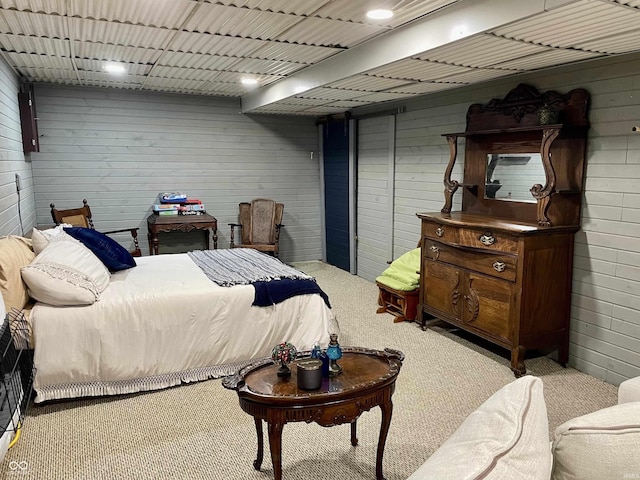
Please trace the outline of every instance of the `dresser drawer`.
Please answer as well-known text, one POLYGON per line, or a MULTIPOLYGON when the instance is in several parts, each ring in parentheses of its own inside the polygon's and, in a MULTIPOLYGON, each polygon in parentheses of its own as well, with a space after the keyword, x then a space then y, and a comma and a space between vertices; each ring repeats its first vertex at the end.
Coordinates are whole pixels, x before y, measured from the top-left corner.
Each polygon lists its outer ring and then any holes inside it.
POLYGON ((516 280, 517 256, 513 255, 495 254, 478 250, 471 251, 437 242, 429 239, 424 244, 424 254, 426 258, 439 262, 447 263, 455 266, 502 279, 514 282, 516 280))
POLYGON ((514 254, 518 253, 518 237, 500 232, 493 231, 489 229, 481 229, 459 228, 457 234, 458 239, 457 243, 461 246, 499 251, 514 254))
POLYGON ((422 222, 422 235, 427 238, 434 239, 444 242, 451 243, 458 243, 458 227, 447 225, 443 225, 436 222, 431 222, 424 220, 422 222))

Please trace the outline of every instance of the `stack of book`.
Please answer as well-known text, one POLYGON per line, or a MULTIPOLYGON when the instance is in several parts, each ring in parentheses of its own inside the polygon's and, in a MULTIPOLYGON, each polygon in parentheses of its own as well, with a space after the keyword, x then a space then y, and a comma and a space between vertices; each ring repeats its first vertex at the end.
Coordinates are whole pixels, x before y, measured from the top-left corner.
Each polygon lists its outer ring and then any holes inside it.
POLYGON ((158 215, 200 215, 206 213, 204 206, 199 199, 188 198, 187 195, 180 193, 161 193, 159 196, 159 203, 153 205, 153 212, 158 215))

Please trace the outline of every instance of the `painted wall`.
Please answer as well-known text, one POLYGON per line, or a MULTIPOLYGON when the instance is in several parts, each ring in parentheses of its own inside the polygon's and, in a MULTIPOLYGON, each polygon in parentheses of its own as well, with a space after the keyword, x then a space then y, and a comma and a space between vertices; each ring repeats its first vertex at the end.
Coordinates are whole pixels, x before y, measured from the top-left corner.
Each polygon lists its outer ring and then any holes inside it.
POLYGON ((0 56, 0 236, 11 234, 16 235, 29 234, 35 222, 35 207, 31 165, 26 159, 23 152, 18 102, 19 82, 17 76, 0 56), (18 193, 16 187, 16 172, 21 178, 22 190, 18 193))
MULTIPOLYGON (((35 93, 39 119, 40 152, 32 154, 38 224, 51 224, 49 203, 61 208, 80 206, 84 197, 90 202, 96 228, 106 230, 139 226, 141 246, 145 255, 148 251, 146 219, 160 192, 179 191, 202 200, 208 212, 218 219, 218 248, 227 248, 229 244, 229 223, 237 222, 238 203, 261 197, 272 198, 284 203, 284 227, 280 242, 281 258, 285 261, 321 259, 319 156, 317 152, 317 129, 312 118, 242 115, 238 98, 204 97, 106 89, 37 85, 35 93)), ((172 239, 181 242, 200 241, 203 235, 171 233, 160 239, 161 251, 172 239)), ((127 246, 130 237, 122 236, 117 239, 127 246)), ((201 243, 195 243, 186 249, 201 248, 201 243)))
MULTIPOLYGON (((449 157, 448 147, 442 133, 464 131, 466 112, 470 104, 502 97, 520 82, 532 84, 541 91, 551 89, 566 92, 574 88, 586 88, 591 94, 591 105, 586 178, 582 217, 582 229, 576 237, 571 323, 570 365, 614 384, 640 373, 640 133, 632 133, 632 127, 640 124, 640 55, 630 55, 596 62, 582 63, 444 92, 413 100, 384 105, 384 110, 401 106, 407 110, 397 116, 396 133, 394 235, 395 256, 414 247, 420 232, 420 224, 414 213, 418 211, 439 211, 443 205, 443 176, 449 157)), ((373 113, 375 107, 356 110, 355 115, 373 113)), ((461 165, 457 165, 452 178, 461 178, 461 165)), ((459 209, 460 196, 458 192, 454 206, 459 209)), ((457 158, 464 159, 462 148, 457 158)))

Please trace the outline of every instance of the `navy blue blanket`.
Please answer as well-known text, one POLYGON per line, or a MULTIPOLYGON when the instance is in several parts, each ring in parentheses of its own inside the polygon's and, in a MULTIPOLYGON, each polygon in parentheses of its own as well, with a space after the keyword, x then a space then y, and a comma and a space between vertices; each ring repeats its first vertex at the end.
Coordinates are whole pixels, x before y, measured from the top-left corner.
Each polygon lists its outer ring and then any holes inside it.
POLYGON ((277 279, 278 280, 252 282, 255 288, 254 306, 268 306, 276 304, 296 295, 313 294, 319 294, 323 299, 328 307, 332 308, 327 295, 318 285, 314 280, 298 279, 277 279))

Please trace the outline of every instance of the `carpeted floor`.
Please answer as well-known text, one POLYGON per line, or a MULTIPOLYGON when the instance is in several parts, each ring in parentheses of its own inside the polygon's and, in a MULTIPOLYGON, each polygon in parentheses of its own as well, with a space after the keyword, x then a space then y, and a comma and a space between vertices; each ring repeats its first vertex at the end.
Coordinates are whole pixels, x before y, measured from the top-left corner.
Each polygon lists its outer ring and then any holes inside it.
MULTIPOLYGON (((0 465, 0 478, 51 480, 185 479, 266 480, 273 478, 265 430, 265 455, 262 472, 255 471, 252 466, 256 451, 254 420, 240 410, 235 392, 224 389, 219 379, 159 391, 127 396, 64 402, 31 407, 25 420, 22 436, 0 465), (26 468, 16 469, 16 461, 26 468)), ((394 396, 394 413, 384 455, 384 472, 387 480, 406 479, 460 424, 464 418, 500 387, 513 380, 506 353, 440 328, 423 331, 413 323, 394 324, 389 314, 376 315, 377 288, 374 284, 319 262, 306 262, 296 266, 315 277, 330 298, 341 327, 340 344, 381 348, 388 347, 401 350, 406 356, 394 396)), ((375 457, 380 421, 379 408, 362 415, 358 423, 359 446, 350 446, 348 425, 326 428, 314 424, 294 423, 285 425, 283 435, 283 477, 290 480, 328 478, 375 479, 375 457)), ((617 388, 570 368, 565 369, 546 357, 526 360, 530 373, 543 378, 551 429, 573 417, 615 404, 617 388)))

